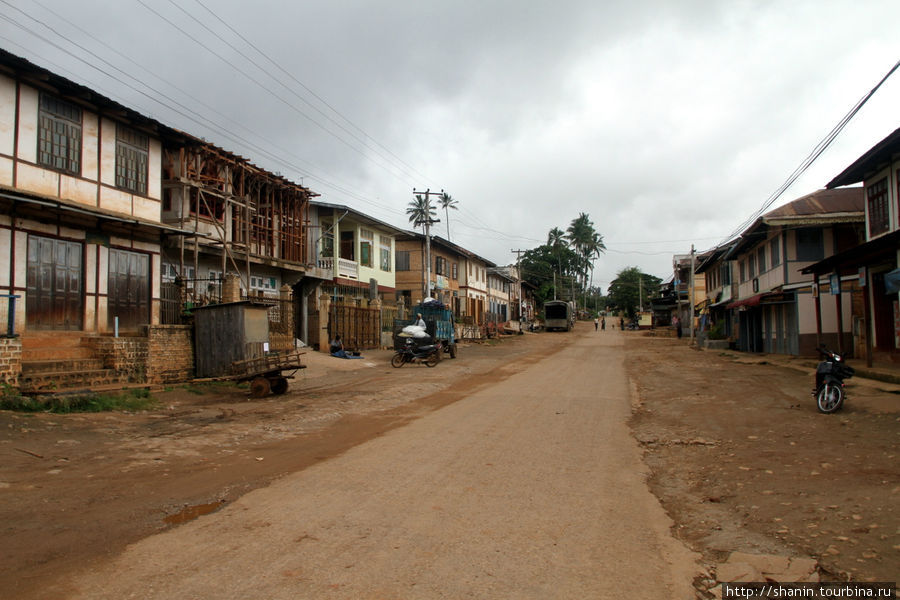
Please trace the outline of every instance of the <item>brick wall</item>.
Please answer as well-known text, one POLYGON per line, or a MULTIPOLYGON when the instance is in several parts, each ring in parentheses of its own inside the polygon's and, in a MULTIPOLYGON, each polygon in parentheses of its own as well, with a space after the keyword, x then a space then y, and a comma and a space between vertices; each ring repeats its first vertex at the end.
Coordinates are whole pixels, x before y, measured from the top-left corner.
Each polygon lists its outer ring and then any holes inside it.
POLYGON ((3 383, 14 386, 18 386, 20 376, 22 369, 21 364, 22 350, 22 346, 20 338, 0 338, 0 383, 3 383))
POLYGON ((195 368, 191 326, 175 325, 155 325, 147 328, 148 352, 146 371, 148 382, 158 384, 184 382, 193 378, 195 368))
POLYGON ((92 347, 95 356, 103 360, 104 368, 114 370, 120 381, 124 379, 132 383, 147 383, 148 342, 146 337, 93 337, 85 338, 88 345, 92 347))

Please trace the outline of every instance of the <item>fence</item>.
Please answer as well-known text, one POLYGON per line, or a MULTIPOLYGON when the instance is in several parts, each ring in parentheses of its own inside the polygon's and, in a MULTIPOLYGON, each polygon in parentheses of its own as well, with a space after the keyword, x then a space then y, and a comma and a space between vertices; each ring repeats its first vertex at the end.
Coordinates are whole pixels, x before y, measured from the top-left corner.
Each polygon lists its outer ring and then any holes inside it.
POLYGON ((220 303, 222 299, 222 280, 206 278, 200 279, 189 279, 179 278, 174 281, 165 281, 161 282, 160 295, 161 306, 160 313, 160 323, 166 325, 182 325, 185 317, 192 307, 220 303))
POLYGON ((381 335, 382 327, 381 310, 377 308, 368 308, 357 306, 355 302, 351 303, 334 302, 330 306, 328 328, 329 339, 333 339, 335 335, 340 335, 346 348, 350 350, 359 350, 379 348, 381 344, 381 335))

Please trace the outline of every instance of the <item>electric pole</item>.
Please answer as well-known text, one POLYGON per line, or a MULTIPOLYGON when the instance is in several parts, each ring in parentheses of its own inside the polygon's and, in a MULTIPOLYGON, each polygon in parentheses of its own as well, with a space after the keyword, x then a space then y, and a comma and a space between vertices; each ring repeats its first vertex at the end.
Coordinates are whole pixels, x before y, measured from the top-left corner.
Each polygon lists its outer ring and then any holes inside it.
POLYGON ((430 195, 438 196, 443 195, 444 191, 436 192, 430 192, 430 187, 424 192, 417 192, 415 188, 413 190, 414 195, 420 196, 424 197, 424 214, 422 219, 415 222, 415 226, 424 226, 426 242, 425 255, 425 273, 424 292, 423 303, 426 299, 431 297, 431 242, 430 229, 431 225, 441 220, 431 218, 430 211, 431 207, 430 202, 430 195))
POLYGON ((523 303, 522 281, 520 263, 521 254, 527 252, 527 250, 515 249, 511 249, 511 253, 516 253, 517 257, 516 264, 517 287, 518 287, 517 295, 519 303, 519 316, 520 324, 523 314, 523 303))

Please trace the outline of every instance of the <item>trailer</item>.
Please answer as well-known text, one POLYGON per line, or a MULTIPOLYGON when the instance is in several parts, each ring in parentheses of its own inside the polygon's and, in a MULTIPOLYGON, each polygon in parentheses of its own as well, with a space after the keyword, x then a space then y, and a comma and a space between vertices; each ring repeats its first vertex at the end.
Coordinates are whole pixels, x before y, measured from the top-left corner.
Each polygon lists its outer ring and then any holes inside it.
POLYGON ((575 315, 574 309, 572 303, 560 300, 546 301, 544 307, 544 326, 547 331, 554 330, 570 331, 574 327, 575 315))
POLYGON ((302 363, 300 357, 302 353, 295 350, 283 354, 279 353, 268 354, 264 356, 245 360, 234 361, 229 367, 227 376, 222 378, 240 382, 249 381, 251 395, 258 398, 264 397, 271 393, 277 395, 284 394, 288 388, 288 379, 294 378, 297 370, 307 368, 302 363), (283 371, 292 371, 287 375, 283 374, 283 371))

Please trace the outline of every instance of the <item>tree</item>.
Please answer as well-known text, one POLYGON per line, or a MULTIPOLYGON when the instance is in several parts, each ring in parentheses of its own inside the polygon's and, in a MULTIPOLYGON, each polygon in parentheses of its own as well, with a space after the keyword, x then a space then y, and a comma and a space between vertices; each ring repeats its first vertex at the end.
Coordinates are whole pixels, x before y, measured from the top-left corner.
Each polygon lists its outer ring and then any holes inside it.
POLYGON ((648 305, 649 299, 659 294, 660 278, 642 272, 636 267, 629 267, 620 271, 610 285, 608 289, 608 300, 613 308, 623 311, 630 319, 635 316, 641 303, 648 305))
POLYGON ((579 272, 581 288, 586 291, 588 287, 588 273, 593 271, 593 260, 606 250, 602 235, 597 232, 588 214, 581 212, 577 218, 572 221, 566 232, 565 237, 580 258, 580 267, 579 272))
POLYGON ((447 240, 450 241, 449 214, 449 209, 458 210, 458 201, 454 199, 448 194, 442 193, 439 199, 440 205, 445 211, 445 216, 447 228, 447 240))
POLYGON ((409 221, 417 226, 422 226, 425 236, 426 247, 425 248, 425 260, 423 266, 423 299, 430 297, 431 293, 431 263, 430 240, 430 225, 435 222, 434 218, 436 209, 431 205, 428 191, 424 194, 415 194, 415 200, 410 202, 406 210, 407 215, 409 215, 409 221))
POLYGON ((428 195, 415 194, 415 200, 410 202, 406 210, 409 222, 417 226, 425 227, 426 223, 433 220, 436 214, 436 208, 432 206, 428 195))

